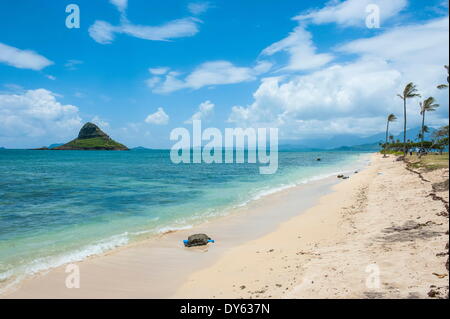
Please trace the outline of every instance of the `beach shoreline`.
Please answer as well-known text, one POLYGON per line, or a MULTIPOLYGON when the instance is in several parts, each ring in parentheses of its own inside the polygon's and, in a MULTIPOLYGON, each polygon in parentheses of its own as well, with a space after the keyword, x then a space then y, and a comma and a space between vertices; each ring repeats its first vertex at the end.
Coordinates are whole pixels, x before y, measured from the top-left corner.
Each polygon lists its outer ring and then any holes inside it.
MULTIPOLYGON (((335 175, 328 174, 327 176, 320 176, 304 182, 268 193, 243 205, 233 208, 229 214, 211 219, 190 228, 173 230, 125 245, 98 255, 90 256, 81 261, 71 262, 80 266, 82 283, 93 282, 85 289, 67 289, 64 284, 66 275, 65 270, 66 264, 30 275, 14 283, 1 294, 0 298, 32 298, 36 297, 45 298, 77 298, 85 296, 105 298, 169 298, 186 277, 192 272, 214 262, 224 252, 247 241, 255 239, 273 231, 279 223, 286 221, 312 206, 318 201, 321 196, 331 192, 331 188, 340 181, 335 175), (140 278, 131 275, 130 282, 130 288, 125 292, 115 288, 114 280, 108 284, 110 291, 105 290, 96 291, 97 279, 85 279, 85 277, 99 277, 91 274, 108 272, 108 268, 98 267, 103 263, 121 265, 125 268, 115 267, 110 277, 117 277, 117 273, 121 274, 127 272, 126 259, 136 260, 136 263, 142 266, 137 272, 152 282, 158 281, 158 278, 148 278, 161 276, 149 275, 145 269, 147 263, 156 272, 162 272, 166 278, 165 291, 142 288, 141 293, 129 292, 134 289, 131 284, 140 278), (204 253, 205 249, 185 249, 181 241, 194 232, 205 232, 216 239, 216 243, 211 246, 207 253, 198 260, 199 251, 204 253), (171 274, 165 262, 155 263, 152 259, 170 259, 168 263, 172 265, 171 274), (47 290, 38 288, 43 282, 56 288, 47 290), (279 211, 279 202, 283 202, 284 207, 280 215, 279 211), (143 261, 139 260, 139 255, 144 255, 143 261), (178 270, 177 264, 185 265, 178 270), (299 200, 299 196, 306 200, 299 200)), ((352 174, 356 170, 365 167, 369 154, 366 155, 338 173, 352 174)), ((122 279, 117 281, 117 285, 123 283, 122 279)), ((103 282, 108 282, 107 278, 103 278, 103 282)))
MULTIPOLYGON (((449 219, 435 214, 442 211, 442 203, 427 196, 432 185, 420 180, 417 175, 406 170, 403 162, 397 162, 394 157, 383 158, 378 154, 372 154, 368 166, 342 181, 333 176, 273 193, 237 209, 234 213, 189 229, 166 233, 155 240, 144 241, 75 263, 80 268, 81 286, 77 289, 65 288, 66 267, 59 267, 27 279, 4 294, 0 298, 426 298, 430 289, 440 288, 439 294, 445 294, 446 271, 444 258, 435 257, 444 251, 449 219), (185 249, 181 241, 193 232, 204 232, 216 239, 216 243, 205 247, 185 249), (368 281, 374 273, 379 275, 378 286, 372 287, 368 281), (400 229, 409 223, 415 223, 411 234, 400 229), (399 190, 396 183, 405 187, 399 190)), ((427 178, 432 182, 448 175, 448 169, 427 173, 427 178)))
POLYGON ((406 164, 392 155, 384 158, 379 154, 375 154, 369 167, 345 181, 334 186, 333 192, 322 197, 316 206, 282 224, 272 233, 240 246, 225 255, 211 267, 194 273, 177 292, 174 298, 208 298, 214 294, 217 298, 343 298, 448 298, 448 203, 448 189, 437 192, 434 186, 448 179, 448 168, 421 172, 407 170, 406 164))

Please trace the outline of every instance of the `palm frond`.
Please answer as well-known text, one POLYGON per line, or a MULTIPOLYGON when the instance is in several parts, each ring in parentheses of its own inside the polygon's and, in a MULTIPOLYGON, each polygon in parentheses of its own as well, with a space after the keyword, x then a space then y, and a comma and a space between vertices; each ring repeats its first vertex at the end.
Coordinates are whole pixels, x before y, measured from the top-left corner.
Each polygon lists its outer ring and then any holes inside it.
POLYGON ((439 108, 439 104, 435 103, 435 101, 434 97, 428 97, 423 103, 421 108, 421 112, 424 112, 435 111, 438 106, 439 108))
POLYGON ((418 91, 416 85, 412 82, 411 82, 406 85, 404 90, 403 93, 403 97, 406 98, 420 97, 421 95, 417 93, 418 91))
POLYGON ((393 122, 397 120, 397 117, 393 114, 391 114, 389 115, 387 120, 389 121, 387 122, 393 122))

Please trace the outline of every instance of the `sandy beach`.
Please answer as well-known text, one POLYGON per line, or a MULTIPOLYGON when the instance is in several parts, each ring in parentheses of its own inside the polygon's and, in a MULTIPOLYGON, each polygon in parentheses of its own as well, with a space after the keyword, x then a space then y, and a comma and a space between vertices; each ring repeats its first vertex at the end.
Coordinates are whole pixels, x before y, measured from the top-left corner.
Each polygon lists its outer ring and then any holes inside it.
POLYGON ((433 189, 433 184, 448 179, 448 169, 439 169, 419 175, 406 169, 404 163, 395 161, 395 157, 382 158, 380 154, 373 154, 369 166, 343 181, 333 176, 272 194, 236 210, 233 214, 191 229, 164 234, 158 238, 141 242, 77 263, 80 270, 80 288, 66 289, 66 267, 59 267, 27 279, 5 292, 1 298, 413 298, 444 297, 448 292, 448 271, 445 266, 448 256, 448 214, 443 201, 448 201, 448 190, 433 189), (181 241, 193 232, 205 232, 216 239, 216 243, 203 248, 186 249, 181 241))
POLYGON ((379 155, 374 155, 369 168, 334 187, 334 192, 321 198, 320 203, 303 214, 281 225, 275 232, 230 251, 213 266, 194 274, 178 291, 175 297, 185 298, 190 297, 206 298, 212 295, 227 298, 426 298, 430 295, 443 297, 448 295, 448 270, 445 266, 448 256, 448 216, 441 216, 448 212, 442 201, 432 199, 429 193, 436 193, 448 202, 448 191, 434 192, 431 184, 448 178, 448 168, 422 174, 427 181, 421 180, 417 174, 406 170, 404 162, 396 162, 395 157, 383 158, 379 155))

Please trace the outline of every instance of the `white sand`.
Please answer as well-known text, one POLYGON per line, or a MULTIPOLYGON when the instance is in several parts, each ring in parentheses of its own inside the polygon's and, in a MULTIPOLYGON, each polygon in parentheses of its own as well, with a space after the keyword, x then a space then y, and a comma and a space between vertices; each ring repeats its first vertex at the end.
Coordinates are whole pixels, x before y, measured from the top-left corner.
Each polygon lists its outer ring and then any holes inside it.
MULTIPOLYGON (((375 154, 372 167, 335 186, 335 192, 322 198, 320 204, 283 224, 275 231, 263 237, 240 246, 229 252, 211 267, 191 275, 189 279, 178 291, 175 297, 206 298, 213 296, 228 298, 427 298, 430 286, 447 287, 438 289, 441 297, 448 293, 448 272, 445 267, 448 254, 437 258, 437 254, 445 252, 444 248, 448 241, 448 218, 435 215, 445 210, 443 203, 427 197, 432 190, 431 183, 421 181, 417 175, 405 170, 403 162, 394 162, 392 157, 385 159, 375 154), (402 226, 406 224, 415 229, 394 230, 390 227, 402 226)), ((439 170, 424 175, 429 181, 441 181, 448 176, 448 170, 439 170)), ((448 200, 448 191, 437 194, 448 200)))
MULTIPOLYGON (((231 216, 185 231, 181 231, 161 236, 160 240, 151 240, 77 263, 81 272, 81 289, 69 289, 65 287, 65 267, 59 267, 47 273, 34 276, 1 297, 7 298, 251 298, 426 298, 432 284, 438 287, 448 286, 448 273, 444 265, 448 255, 438 257, 447 242, 448 218, 435 215, 445 210, 442 202, 426 197, 431 191, 431 183, 421 181, 416 174, 406 171, 403 163, 393 161, 393 157, 386 159, 374 154, 371 167, 336 185, 337 178, 330 178, 270 195, 239 210, 231 216), (182 247, 181 240, 194 231, 205 231, 217 240, 216 244, 201 249, 187 249, 182 247), (390 228, 405 225, 409 227, 402 230, 390 228), (329 191, 334 184, 334 193, 329 191)), ((448 176, 448 170, 440 170, 423 175, 431 181, 439 181, 448 176)), ((448 191, 437 194, 448 200, 448 191)), ((445 289, 432 288, 444 295, 445 289)))

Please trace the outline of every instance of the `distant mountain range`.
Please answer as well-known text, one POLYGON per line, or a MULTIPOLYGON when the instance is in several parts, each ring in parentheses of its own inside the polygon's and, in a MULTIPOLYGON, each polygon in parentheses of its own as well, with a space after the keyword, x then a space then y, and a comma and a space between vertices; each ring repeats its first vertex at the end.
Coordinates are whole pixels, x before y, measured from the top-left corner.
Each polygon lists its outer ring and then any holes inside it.
MULTIPOLYGON (((380 150, 380 146, 379 143, 384 143, 385 139, 385 133, 379 133, 368 137, 360 137, 353 135, 339 135, 328 139, 324 138, 320 139, 314 139, 304 140, 300 142, 297 140, 286 140, 280 141, 279 149, 282 151, 312 151, 310 152, 327 150, 338 151, 368 151, 375 152, 380 150)), ((407 130, 407 139, 416 140, 421 130, 420 126, 412 129, 407 130)), ((134 151, 151 150, 153 148, 147 148, 142 146, 138 146, 130 149, 134 151)), ((50 149, 58 148, 65 144, 60 143, 56 143, 48 146, 47 148, 50 149)), ((394 140, 398 140, 403 141, 403 134, 402 132, 394 136, 394 140)), ((430 131, 427 136, 433 133, 437 129, 430 128, 430 131)), ((6 148, 0 147, 1 150, 6 148)))
MULTIPOLYGON (((299 142, 291 140, 287 141, 281 141, 279 148, 281 150, 297 150, 308 151, 331 150, 354 151, 376 151, 380 149, 379 143, 384 143, 385 139, 385 133, 380 133, 367 137, 360 137, 353 135, 342 134, 344 135, 338 135, 328 139, 310 139, 299 142)), ((421 127, 418 127, 407 130, 407 139, 416 140, 418 135, 421 131, 421 127)), ((403 141, 403 133, 400 133, 394 136, 394 140, 398 140, 403 141)), ((426 135, 428 136, 436 130, 430 127, 430 132, 426 135)))

